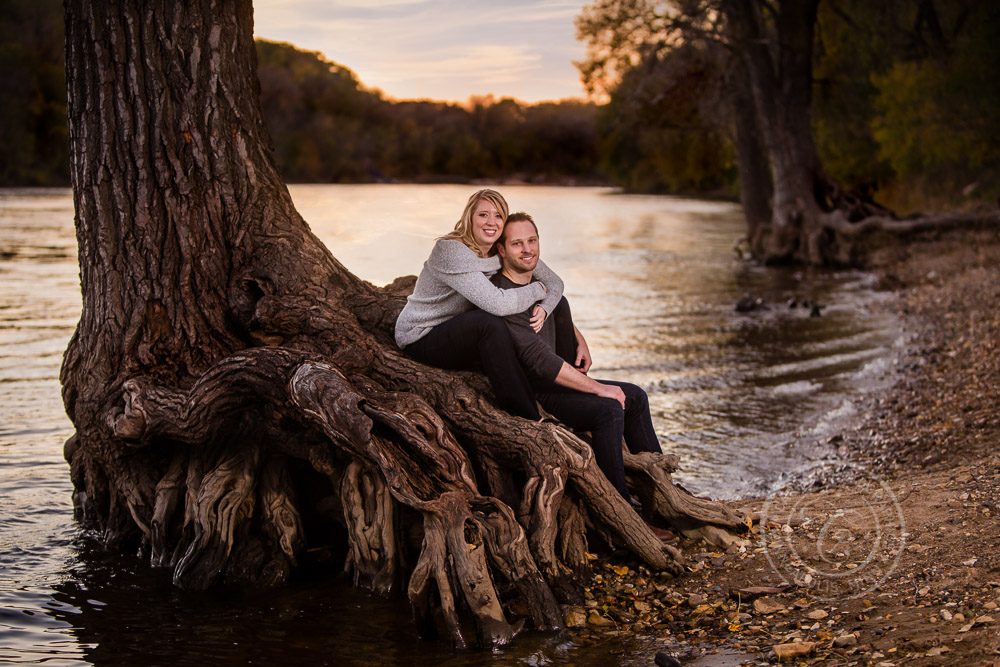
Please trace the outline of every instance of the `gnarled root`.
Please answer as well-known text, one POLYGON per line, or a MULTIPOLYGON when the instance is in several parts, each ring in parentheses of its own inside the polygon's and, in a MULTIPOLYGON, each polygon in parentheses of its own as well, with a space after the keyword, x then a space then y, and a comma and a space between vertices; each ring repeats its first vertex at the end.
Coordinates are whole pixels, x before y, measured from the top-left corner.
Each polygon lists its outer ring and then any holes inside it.
POLYGON ((460 494, 445 493, 436 500, 423 504, 424 541, 420 556, 410 581, 409 596, 415 612, 424 628, 430 624, 432 591, 436 588, 441 602, 441 610, 452 641, 456 646, 465 647, 455 606, 455 592, 452 587, 453 581, 472 611, 476 626, 478 644, 483 647, 508 643, 522 628, 523 620, 512 625, 507 623, 487 563, 486 549, 479 526, 469 511, 468 500, 460 494))
POLYGON ((671 482, 670 473, 676 469, 676 456, 646 453, 632 454, 624 451, 626 474, 636 487, 644 508, 653 517, 657 517, 691 538, 702 538, 711 543, 721 546, 727 546, 739 540, 733 533, 746 531, 745 518, 724 504, 694 496, 671 482))
POLYGON ((353 573, 353 581, 356 586, 363 584, 376 592, 384 594, 390 591, 395 581, 397 570, 396 511, 389 490, 380 476, 364 469, 358 462, 352 462, 346 469, 341 482, 340 492, 344 515, 347 522, 349 551, 345 564, 345 571, 353 573))
POLYGON ((491 574, 487 550, 496 566, 518 568, 503 571, 527 597, 535 622, 542 627, 558 624, 557 603, 533 562, 523 532, 510 511, 499 511, 500 503, 478 495, 469 459, 434 412, 420 398, 396 393, 371 392, 366 400, 361 398, 341 373, 327 364, 308 362, 297 369, 291 382, 293 401, 318 422, 331 439, 341 439, 346 425, 354 435, 346 445, 369 466, 379 470, 395 500, 420 512, 423 517, 423 544, 410 581, 409 596, 417 617, 425 629, 430 625, 432 592, 436 589, 448 634, 456 645, 465 646, 454 599, 459 592, 475 621, 479 645, 504 644, 520 631, 521 623, 507 624, 491 574), (369 422, 369 433, 363 434, 347 406, 353 406, 369 422))
MULTIPOLYGON (((129 440, 134 453, 157 451, 166 462, 147 493, 126 494, 130 511, 149 539, 154 564, 173 565, 175 582, 186 587, 205 587, 224 572, 240 578, 282 581, 310 543, 303 512, 317 513, 297 491, 292 461, 306 462, 334 500, 347 536, 345 567, 358 583, 384 593, 408 575, 408 592, 416 617, 426 629, 440 624, 455 645, 465 646, 459 615, 463 609, 476 623, 476 643, 486 646, 510 642, 524 623, 506 618, 502 595, 515 594, 526 603, 535 628, 556 628, 563 623, 558 601, 579 602, 581 580, 589 573, 586 530, 594 530, 610 543, 625 546, 651 567, 681 573, 681 552, 661 543, 597 468, 590 446, 560 426, 534 424, 500 412, 452 374, 422 367, 402 357, 386 354, 386 366, 398 365, 397 391, 387 391, 368 375, 347 375, 324 358, 274 347, 252 349, 222 360, 187 390, 158 385, 149 378, 134 378, 125 384, 125 407, 107 418, 117 436, 129 440), (482 494, 468 450, 474 452, 476 465, 510 502, 482 494), (423 374, 424 393, 406 389, 406 377, 423 374), (423 518, 417 529, 400 525, 403 514, 423 518), (252 536, 250 526, 259 523, 265 529, 252 536)), ((644 500, 651 499, 658 516, 687 531, 708 525, 731 529, 742 522, 727 508, 680 493, 669 480, 670 456, 626 456, 628 474, 644 500)))

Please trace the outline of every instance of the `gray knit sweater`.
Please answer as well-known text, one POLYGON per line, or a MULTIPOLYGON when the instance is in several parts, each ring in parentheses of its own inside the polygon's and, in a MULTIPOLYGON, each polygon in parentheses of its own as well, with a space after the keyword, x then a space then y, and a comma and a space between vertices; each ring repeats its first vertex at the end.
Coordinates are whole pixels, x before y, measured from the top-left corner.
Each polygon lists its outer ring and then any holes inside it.
POLYGON ((462 313, 478 308, 498 316, 505 316, 524 311, 537 301, 548 314, 558 303, 563 293, 563 284, 560 278, 539 260, 534 274, 544 286, 536 282, 516 289, 503 290, 492 284, 488 278, 500 269, 500 257, 480 258, 460 240, 439 238, 419 275, 414 289, 398 318, 395 327, 395 342, 402 348, 420 339, 436 326, 462 313))

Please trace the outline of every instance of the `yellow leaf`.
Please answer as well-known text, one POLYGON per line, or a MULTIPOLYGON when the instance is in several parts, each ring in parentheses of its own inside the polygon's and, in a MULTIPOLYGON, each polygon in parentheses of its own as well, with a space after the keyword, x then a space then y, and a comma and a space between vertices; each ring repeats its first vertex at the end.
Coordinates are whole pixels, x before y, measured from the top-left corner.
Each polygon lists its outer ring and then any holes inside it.
POLYGON ((617 575, 622 576, 626 576, 629 572, 629 567, 623 565, 617 566, 612 569, 617 575))

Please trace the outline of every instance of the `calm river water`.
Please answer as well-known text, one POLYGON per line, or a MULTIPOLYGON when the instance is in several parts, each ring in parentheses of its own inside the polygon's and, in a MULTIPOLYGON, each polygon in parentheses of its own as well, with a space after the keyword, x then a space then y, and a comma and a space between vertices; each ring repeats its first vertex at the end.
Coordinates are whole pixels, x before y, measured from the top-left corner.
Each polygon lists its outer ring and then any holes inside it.
MULTIPOLYGON (((857 418, 855 406, 862 392, 875 390, 901 341, 898 323, 873 305, 884 297, 871 289, 872 276, 862 273, 763 268, 739 261, 731 247, 743 230, 740 212, 733 204, 665 197, 620 195, 603 188, 503 187, 512 209, 531 212, 539 224, 543 259, 564 278, 578 327, 586 335, 596 363, 591 376, 633 381, 646 388, 663 448, 681 455, 683 471, 675 477, 694 492, 722 498, 757 496, 778 491, 789 477, 805 473, 830 452, 826 441, 857 418), (734 303, 746 293, 761 297, 773 307, 749 314, 736 313, 734 303), (806 298, 826 305, 820 318, 785 303, 806 298)), ((311 664, 362 665, 567 665, 652 664, 648 647, 639 643, 577 646, 564 635, 527 635, 499 653, 458 652, 416 639, 405 601, 374 599, 334 578, 265 592, 216 591, 189 595, 172 588, 168 573, 152 570, 137 560, 107 554, 73 521, 68 468, 62 458, 62 444, 73 431, 62 407, 58 375, 62 355, 79 316, 80 300, 71 193, 67 190, 0 190, 0 664, 311 664)), ((473 186, 301 185, 289 188, 302 215, 339 260, 359 276, 379 285, 419 271, 435 237, 450 230, 473 186)))

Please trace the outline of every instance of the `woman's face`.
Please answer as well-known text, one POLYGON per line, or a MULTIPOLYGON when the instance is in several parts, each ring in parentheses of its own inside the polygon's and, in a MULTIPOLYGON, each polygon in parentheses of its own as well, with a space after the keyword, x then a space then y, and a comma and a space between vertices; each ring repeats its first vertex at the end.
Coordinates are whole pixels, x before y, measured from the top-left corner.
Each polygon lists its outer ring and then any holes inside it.
POLYGON ((473 237, 483 252, 487 253, 502 232, 504 221, 501 214, 493 204, 486 199, 482 199, 477 203, 472 219, 473 237))

